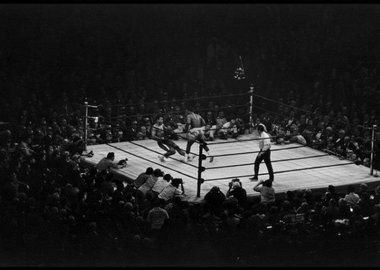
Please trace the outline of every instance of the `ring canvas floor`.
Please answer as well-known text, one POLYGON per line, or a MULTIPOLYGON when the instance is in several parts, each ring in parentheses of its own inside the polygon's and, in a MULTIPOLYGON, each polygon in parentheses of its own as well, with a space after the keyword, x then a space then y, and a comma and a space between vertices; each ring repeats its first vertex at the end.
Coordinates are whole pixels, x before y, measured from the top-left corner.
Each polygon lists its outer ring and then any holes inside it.
MULTIPOLYGON (((109 152, 115 152, 115 161, 128 157, 128 164, 126 168, 115 170, 111 169, 116 179, 127 182, 133 180, 148 167, 158 168, 176 178, 182 178, 184 182, 186 200, 193 202, 202 201, 205 194, 214 186, 218 186, 225 194, 228 189, 228 184, 233 178, 238 177, 246 190, 249 198, 253 198, 260 195, 252 189, 257 182, 248 180, 253 173, 253 165, 241 165, 253 163, 257 154, 255 153, 236 155, 231 154, 255 151, 259 150, 258 140, 246 141, 258 137, 254 134, 240 135, 237 139, 224 140, 218 139, 209 143, 210 155, 227 155, 215 158, 211 164, 208 159, 201 161, 206 170, 202 173, 202 177, 205 181, 201 186, 200 197, 197 196, 198 159, 197 155, 191 162, 184 162, 184 158, 177 153, 162 163, 157 156, 164 153, 154 140, 145 140, 95 145, 89 145, 86 150, 93 151, 94 156, 90 158, 84 158, 82 162, 89 166, 93 166, 109 152), (216 168, 229 165, 233 167, 216 168), (230 142, 223 144, 218 142, 230 142)), ((295 190, 312 189, 314 194, 325 192, 328 185, 335 185, 337 192, 345 192, 348 185, 358 185, 363 182, 372 187, 380 184, 380 178, 371 175, 368 167, 355 164, 312 148, 293 143, 282 145, 272 145, 271 159, 275 175, 273 186, 278 197, 283 197, 287 190, 295 190)), ((260 166, 259 179, 268 179, 266 166, 263 161, 260 166)), ((182 149, 186 149, 186 140, 180 139, 175 141, 182 149)), ((199 146, 196 142, 192 147, 191 152, 198 153, 199 146)))

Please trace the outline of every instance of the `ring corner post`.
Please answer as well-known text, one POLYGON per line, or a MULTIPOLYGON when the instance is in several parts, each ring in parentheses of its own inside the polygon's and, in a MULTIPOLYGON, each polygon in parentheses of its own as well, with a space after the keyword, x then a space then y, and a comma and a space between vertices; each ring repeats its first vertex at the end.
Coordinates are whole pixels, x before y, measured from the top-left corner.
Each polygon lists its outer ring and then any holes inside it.
POLYGON ((198 199, 200 197, 201 181, 202 169, 201 171, 202 165, 202 157, 203 147, 203 143, 199 143, 199 150, 198 167, 198 171, 197 188, 197 195, 198 199))
POLYGON ((375 132, 375 130, 377 127, 377 125, 373 125, 372 128, 371 146, 370 165, 370 175, 374 176, 373 175, 373 169, 374 171, 373 167, 374 151, 375 132))
POLYGON ((252 117, 253 109, 253 97, 254 87, 252 82, 250 85, 250 100, 249 117, 249 122, 250 126, 249 129, 249 133, 252 134, 253 121, 252 117))
POLYGON ((85 114, 84 129, 84 150, 87 151, 87 134, 88 118, 88 103, 87 101, 88 100, 84 101, 85 110, 85 114))

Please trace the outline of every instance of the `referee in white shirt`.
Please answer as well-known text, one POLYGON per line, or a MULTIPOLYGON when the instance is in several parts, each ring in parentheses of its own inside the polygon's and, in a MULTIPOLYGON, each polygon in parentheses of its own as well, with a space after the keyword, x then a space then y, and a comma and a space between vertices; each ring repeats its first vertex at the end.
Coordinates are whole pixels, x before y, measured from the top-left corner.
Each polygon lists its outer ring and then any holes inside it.
POLYGON ((269 175, 269 179, 270 181, 274 181, 274 175, 270 157, 271 153, 270 149, 271 145, 270 141, 270 137, 268 133, 264 124, 259 124, 257 128, 260 136, 259 145, 260 151, 257 156, 255 161, 254 170, 254 176, 249 179, 253 181, 259 180, 258 179, 258 175, 260 163, 264 160, 265 164, 266 164, 269 175))

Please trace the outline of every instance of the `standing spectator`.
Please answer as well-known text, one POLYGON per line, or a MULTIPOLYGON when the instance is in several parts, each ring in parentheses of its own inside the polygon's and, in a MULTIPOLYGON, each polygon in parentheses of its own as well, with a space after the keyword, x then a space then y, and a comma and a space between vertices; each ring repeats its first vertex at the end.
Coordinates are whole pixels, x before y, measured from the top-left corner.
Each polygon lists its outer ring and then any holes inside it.
POLYGON ((272 186, 272 181, 270 180, 265 180, 267 181, 260 180, 253 188, 254 191, 259 192, 261 196, 260 199, 261 203, 267 204, 271 204, 275 203, 275 191, 273 187, 272 186))

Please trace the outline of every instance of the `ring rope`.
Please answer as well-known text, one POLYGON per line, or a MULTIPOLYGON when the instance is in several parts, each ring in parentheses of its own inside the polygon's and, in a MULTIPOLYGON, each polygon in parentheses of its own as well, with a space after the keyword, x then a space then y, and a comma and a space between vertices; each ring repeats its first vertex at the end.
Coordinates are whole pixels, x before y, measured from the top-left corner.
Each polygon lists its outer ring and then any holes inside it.
MULTIPOLYGON (((212 131, 225 129, 221 127, 219 128, 211 128, 206 131, 212 131)), ((177 135, 184 134, 188 134, 188 132, 184 131, 180 131, 182 132, 175 132, 173 133, 177 135)), ((241 125, 243 127, 250 126, 250 123, 245 123, 241 125)), ((157 127, 151 126, 152 130, 153 128, 155 129, 162 130, 162 129, 157 127)), ((248 139, 251 140, 258 140, 256 139, 248 139)), ((225 143, 226 142, 222 142, 219 144, 225 143)), ((211 143, 214 144, 218 144, 220 143, 211 143)), ((274 138, 277 136, 271 136, 274 138)), ((231 142, 236 142, 234 141, 228 141, 231 142)), ((189 139, 185 138, 184 139, 188 140, 189 139)), ((240 141, 244 141, 242 140, 237 140, 240 141)), ((180 137, 182 138, 184 137, 180 137)))
MULTIPOLYGON (((348 163, 341 164, 337 164, 318 166, 310 167, 297 169, 278 171, 276 171, 275 174, 290 172, 297 171, 308 170, 322 168, 333 167, 337 166, 352 165, 356 163, 350 162, 348 163)), ((217 178, 204 180, 205 182, 208 181, 212 181, 229 179, 234 178, 250 177, 253 175, 251 174, 249 175, 245 175, 229 177, 217 178)), ((262 173, 257 175, 263 175, 267 175, 270 173, 262 173)))
POLYGON ((282 117, 285 115, 272 111, 273 110, 269 110, 265 108, 255 105, 254 107, 266 112, 269 112, 273 114, 278 116, 282 117))
POLYGON ((180 174, 184 175, 190 178, 197 180, 197 178, 193 176, 188 175, 182 172, 176 170, 172 168, 168 167, 156 162, 146 158, 140 156, 129 152, 125 150, 115 146, 108 143, 105 144, 109 146, 134 156, 145 160, 146 161, 150 162, 165 168, 176 172, 180 174))
MULTIPOLYGON (((251 93, 249 92, 250 91, 242 93, 234 94, 221 95, 207 96, 195 97, 179 99, 165 100, 158 101, 144 102, 144 105, 151 105, 165 103, 179 102, 188 101, 198 100, 207 99, 231 97, 236 97, 243 96, 251 93)), ((108 104, 102 105, 104 104, 99 104, 95 106, 102 107, 125 107, 129 105, 127 104, 108 104)), ((78 105, 82 106, 83 104, 75 102, 74 101, 73 105, 78 105)))
POLYGON ((313 112, 306 110, 290 105, 274 100, 260 95, 256 94, 253 93, 252 95, 263 99, 266 100, 271 101, 275 103, 283 105, 297 110, 309 113, 313 113, 313 112))
MULTIPOLYGON (((137 146, 139 146, 147 150, 154 152, 158 154, 162 154, 160 152, 156 151, 142 145, 135 143, 131 141, 128 141, 128 142, 137 146)), ((185 164, 195 168, 198 168, 198 166, 192 165, 194 164, 184 163, 185 164)), ((183 162, 181 160, 174 158, 170 156, 169 156, 170 158, 179 162, 183 162)), ((182 148, 181 150, 183 150, 182 148)))
MULTIPOLYGON (((191 101, 195 100, 210 99, 216 98, 215 99, 219 98, 232 97, 244 96, 245 95, 250 94, 250 92, 243 92, 245 93, 233 94, 222 95, 206 96, 196 97, 179 99, 175 99, 175 102, 191 101)), ((144 102, 144 105, 148 105, 162 103, 169 103, 174 101, 170 100, 172 101, 167 100, 164 100, 160 101, 156 101, 148 102, 144 102)), ((122 106, 126 106, 127 105, 119 104, 110 104, 105 106, 109 106, 114 107, 122 106)))
MULTIPOLYGON (((233 155, 237 155, 250 154, 258 153, 261 151, 247 151, 249 152, 244 152, 228 154, 212 155, 215 157, 221 157, 233 155)), ((290 149, 303 148, 307 146, 302 145, 301 146, 297 146, 284 148, 273 149, 273 151, 271 148, 271 152, 276 151, 278 151, 290 149)))
MULTIPOLYGON (((302 157, 294 158, 285 159, 275 160, 271 162, 273 163, 287 161, 298 160, 302 159, 315 158, 326 156, 329 156, 329 154, 320 154, 322 155, 317 155, 305 157, 302 157)), ((211 167, 207 168, 207 170, 212 169, 226 168, 231 167, 246 166, 250 165, 254 165, 255 163, 253 162, 251 163, 240 164, 232 165, 228 165, 216 167, 211 167)))
MULTIPOLYGON (((99 115, 99 117, 101 117, 105 119, 110 118, 108 119, 112 119, 131 118, 141 116, 141 117, 146 116, 154 116, 160 114, 167 114, 171 113, 169 110, 168 112, 164 112, 158 113, 159 112, 154 113, 150 113, 138 114, 130 115, 124 114, 126 115, 116 116, 106 117, 103 115, 99 115)), ((244 104, 238 105, 233 105, 221 107, 218 108, 218 110, 225 109, 230 109, 242 107, 245 107, 250 104, 248 103, 244 104)), ((214 109, 208 108, 203 108, 196 111, 209 111, 214 109)), ((186 110, 182 110, 173 113, 182 113, 186 112, 186 110)))
POLYGON ((275 138, 278 136, 270 136, 267 138, 259 138, 247 139, 243 139, 239 140, 237 139, 229 141, 225 141, 213 143, 207 144, 209 145, 213 145, 224 144, 231 143, 242 142, 249 141, 264 140, 270 138, 275 138))

